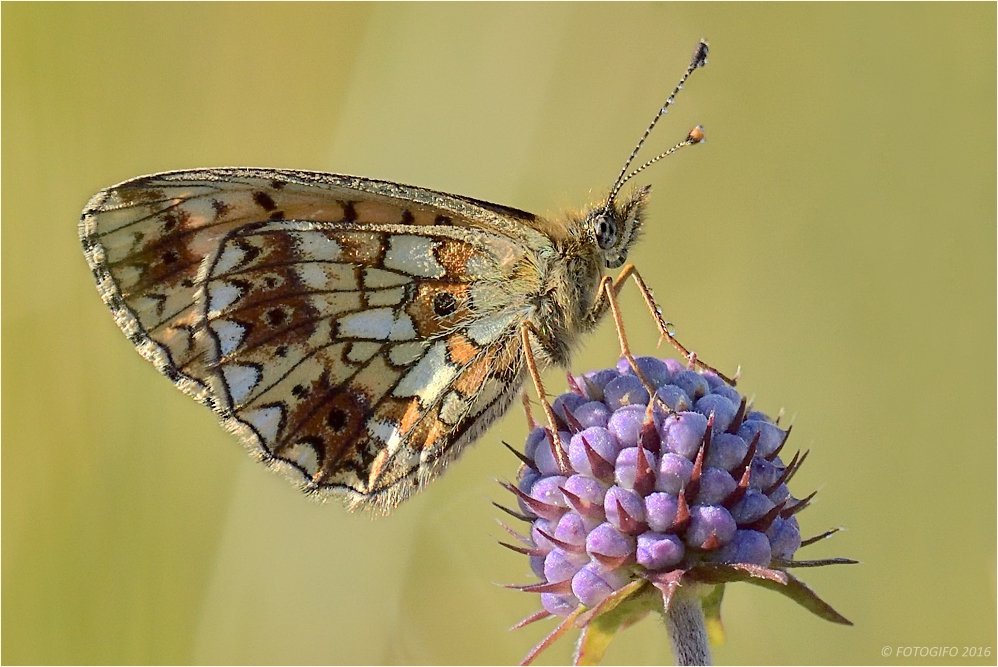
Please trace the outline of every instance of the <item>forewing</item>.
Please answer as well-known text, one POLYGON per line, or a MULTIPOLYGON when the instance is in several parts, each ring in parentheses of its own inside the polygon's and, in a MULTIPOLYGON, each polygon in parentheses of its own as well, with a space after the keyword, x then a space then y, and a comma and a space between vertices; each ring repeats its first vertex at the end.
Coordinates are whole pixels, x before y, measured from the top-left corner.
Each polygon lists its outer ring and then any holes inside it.
POLYGON ((435 476, 508 405, 523 375, 516 325, 529 311, 530 255, 509 216, 473 203, 418 189, 327 174, 233 169, 170 173, 132 180, 98 194, 84 212, 80 235, 100 291, 120 327, 142 353, 182 389, 213 409, 258 458, 282 468, 309 491, 342 493, 351 505, 371 505, 385 512, 435 476))

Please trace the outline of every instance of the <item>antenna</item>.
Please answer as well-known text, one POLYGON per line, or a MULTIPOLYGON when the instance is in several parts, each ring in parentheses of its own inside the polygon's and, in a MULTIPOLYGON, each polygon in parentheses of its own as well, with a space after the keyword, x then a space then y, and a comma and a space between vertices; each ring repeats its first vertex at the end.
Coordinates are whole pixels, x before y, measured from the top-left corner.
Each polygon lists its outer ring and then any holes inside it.
POLYGON ((607 208, 608 210, 623 185, 631 178, 659 160, 685 146, 704 141, 703 127, 698 126, 691 131, 687 139, 648 162, 625 177, 627 170, 660 118, 667 113, 668 107, 672 105, 676 96, 683 87, 685 82, 695 70, 707 64, 708 44, 705 39, 701 39, 694 52, 690 65, 672 92, 645 131, 621 170, 607 200, 607 208))
POLYGON ((681 148, 706 141, 704 130, 702 126, 699 125, 692 129, 686 139, 671 148, 648 161, 638 168, 633 171, 620 181, 620 186, 622 186, 633 177, 661 159, 676 152, 681 148))

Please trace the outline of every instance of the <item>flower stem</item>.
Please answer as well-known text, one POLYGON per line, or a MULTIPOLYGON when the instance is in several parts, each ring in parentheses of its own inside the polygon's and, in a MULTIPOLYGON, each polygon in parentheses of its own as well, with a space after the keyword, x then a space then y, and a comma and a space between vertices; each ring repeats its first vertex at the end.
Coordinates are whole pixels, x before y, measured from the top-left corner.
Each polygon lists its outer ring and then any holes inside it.
POLYGON ((681 666, 696 665, 711 665, 712 663, 701 601, 693 586, 680 586, 669 602, 669 608, 665 615, 666 628, 669 635, 676 664, 681 666))

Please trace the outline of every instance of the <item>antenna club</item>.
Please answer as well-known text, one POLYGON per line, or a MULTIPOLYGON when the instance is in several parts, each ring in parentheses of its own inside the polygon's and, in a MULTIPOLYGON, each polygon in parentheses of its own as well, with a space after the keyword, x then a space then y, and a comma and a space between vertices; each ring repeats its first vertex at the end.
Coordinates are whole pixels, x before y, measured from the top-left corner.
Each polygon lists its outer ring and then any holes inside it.
POLYGON ((709 49, 708 43, 706 39, 701 39, 694 52, 690 67, 692 70, 703 66, 707 64, 707 57, 709 49))
POLYGON ((690 65, 662 107, 654 117, 621 169, 607 199, 607 211, 615 199, 621 188, 629 179, 639 173, 652 164, 684 146, 702 142, 704 138, 702 128, 698 127, 691 131, 686 140, 649 161, 639 168, 627 175, 627 171, 653 129, 661 117, 668 112, 668 107, 674 103, 675 97, 682 88, 687 79, 694 71, 707 63, 708 45, 706 39, 701 39, 694 52, 690 65))

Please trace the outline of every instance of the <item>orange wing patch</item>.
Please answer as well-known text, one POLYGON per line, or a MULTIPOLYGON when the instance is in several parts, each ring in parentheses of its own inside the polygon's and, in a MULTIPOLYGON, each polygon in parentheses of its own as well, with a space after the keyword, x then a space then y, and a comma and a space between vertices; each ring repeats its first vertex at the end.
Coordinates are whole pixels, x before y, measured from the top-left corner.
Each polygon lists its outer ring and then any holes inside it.
MULTIPOLYGON (((447 349, 449 357, 455 364, 463 367, 470 363, 479 353, 481 349, 470 342, 467 338, 460 334, 454 334, 447 339, 447 349)), ((465 369, 462 373, 467 373, 469 369, 465 369)))
POLYGON ((433 338, 452 330, 473 316, 470 306, 470 290, 466 284, 454 283, 444 283, 436 281, 423 281, 417 286, 415 295, 405 309, 414 323, 419 336, 425 338, 433 338))
POLYGON ((490 371, 490 364, 495 362, 489 355, 482 355, 463 369, 455 379, 453 385, 454 389, 466 396, 473 396, 482 386, 490 371))

